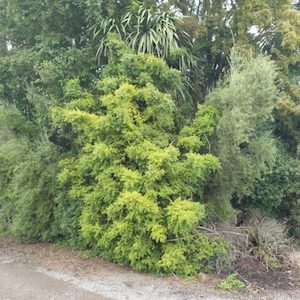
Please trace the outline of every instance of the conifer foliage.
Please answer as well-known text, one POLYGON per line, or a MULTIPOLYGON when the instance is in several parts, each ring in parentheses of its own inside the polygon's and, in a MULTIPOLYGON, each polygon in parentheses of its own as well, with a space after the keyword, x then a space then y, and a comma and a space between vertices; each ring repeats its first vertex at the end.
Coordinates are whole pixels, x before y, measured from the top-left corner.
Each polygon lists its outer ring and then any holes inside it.
POLYGON ((208 239, 197 227, 205 218, 205 207, 201 202, 204 188, 213 173, 221 168, 218 159, 204 150, 206 142, 201 139, 201 132, 210 133, 214 115, 211 108, 202 108, 192 125, 185 127, 178 136, 180 129, 175 126, 176 110, 170 91, 180 86, 180 73, 167 67, 166 63, 151 55, 135 54, 114 36, 109 36, 110 62, 103 72, 103 77, 97 84, 98 93, 92 95, 80 89, 78 81, 72 80, 66 90, 77 96, 62 109, 56 109, 53 113, 55 123, 59 126, 72 125, 73 143, 77 144, 78 152, 76 156, 62 161, 62 170, 59 176, 61 182, 70 186, 69 196, 82 198, 83 202, 80 220, 81 231, 87 246, 107 258, 119 263, 131 265, 135 270, 156 272, 174 272, 180 274, 191 274, 203 267, 203 261, 225 250, 223 243, 208 239), (201 145, 203 154, 199 154, 201 145))

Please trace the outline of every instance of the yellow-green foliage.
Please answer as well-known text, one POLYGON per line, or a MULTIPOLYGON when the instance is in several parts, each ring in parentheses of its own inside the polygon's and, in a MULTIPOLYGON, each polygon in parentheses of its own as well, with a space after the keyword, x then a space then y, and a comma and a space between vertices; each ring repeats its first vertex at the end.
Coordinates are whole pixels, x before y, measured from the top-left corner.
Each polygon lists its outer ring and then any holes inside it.
POLYGON ((211 240, 198 230, 199 223, 205 219, 205 208, 202 203, 204 187, 214 171, 220 168, 219 160, 211 154, 198 154, 201 146, 203 152, 207 143, 205 137, 213 132, 215 111, 210 106, 205 109, 201 107, 193 124, 184 128, 181 134, 177 134, 179 129, 175 128, 176 108, 168 90, 180 85, 180 77, 178 72, 169 68, 160 60, 149 55, 134 55, 116 40, 111 39, 111 51, 117 49, 122 55, 112 55, 114 58, 105 70, 103 79, 96 85, 99 91, 97 95, 87 95, 87 91, 78 92, 78 86, 72 81, 67 87, 68 95, 74 95, 75 99, 61 109, 56 109, 53 113, 54 122, 60 126, 71 125, 73 143, 77 145, 78 154, 74 157, 64 160, 61 164, 62 170, 58 178, 64 184, 70 186, 69 194, 73 199, 83 198, 83 206, 80 219, 81 231, 87 246, 96 251, 102 256, 118 263, 131 265, 135 270, 184 274, 191 274, 202 268, 204 260, 224 251, 225 247, 222 242, 211 240), (84 107, 85 99, 89 99, 84 107), (70 92, 72 85, 75 90, 70 92))
POLYGON ((225 278, 225 279, 221 281, 218 285, 219 288, 227 290, 231 290, 235 288, 245 288, 245 283, 238 279, 237 280, 238 274, 239 273, 233 273, 229 275, 225 278))

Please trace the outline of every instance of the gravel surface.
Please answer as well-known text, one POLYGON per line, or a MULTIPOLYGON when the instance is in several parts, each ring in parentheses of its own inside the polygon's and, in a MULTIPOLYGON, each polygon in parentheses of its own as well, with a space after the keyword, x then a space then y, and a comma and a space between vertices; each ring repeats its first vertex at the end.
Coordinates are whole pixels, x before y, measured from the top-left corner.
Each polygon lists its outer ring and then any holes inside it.
POLYGON ((27 300, 56 299, 58 300, 69 299, 96 300, 107 299, 99 293, 93 293, 82 288, 62 280, 55 279, 54 277, 41 273, 34 269, 14 262, 10 262, 6 263, 2 261, 0 264, 0 300, 27 300))
MULTIPOLYGON (((143 300, 191 300, 195 299, 218 300, 241 299, 254 300, 300 300, 300 291, 298 287, 284 289, 262 289, 251 284, 244 290, 237 292, 226 292, 216 287, 221 277, 201 274, 196 278, 186 280, 175 277, 160 278, 152 275, 134 272, 128 268, 109 263, 99 258, 85 258, 78 252, 65 247, 42 243, 31 245, 25 245, 6 238, 0 238, 0 300, 38 300, 56 299, 60 300, 67 299, 88 299, 143 300)), ((297 263, 298 256, 294 255, 297 263)))

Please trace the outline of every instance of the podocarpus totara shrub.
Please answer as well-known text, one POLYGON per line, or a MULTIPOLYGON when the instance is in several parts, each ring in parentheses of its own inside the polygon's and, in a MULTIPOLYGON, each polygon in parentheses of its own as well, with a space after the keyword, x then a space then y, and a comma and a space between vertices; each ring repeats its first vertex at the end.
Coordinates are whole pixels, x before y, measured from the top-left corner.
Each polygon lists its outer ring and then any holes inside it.
POLYGON ((197 228, 199 223, 205 219, 205 208, 202 203, 204 188, 213 173, 220 168, 218 159, 205 151, 207 145, 206 138, 213 132, 217 112, 211 107, 200 107, 193 123, 181 129, 175 127, 177 109, 169 92, 175 92, 181 85, 181 79, 178 71, 171 69, 161 60, 149 55, 135 54, 116 38, 112 35, 109 40, 110 57, 108 66, 103 71, 102 78, 97 84, 97 91, 94 95, 80 89, 79 81, 75 79, 69 82, 66 88, 66 94, 71 100, 65 107, 53 111, 53 120, 60 129, 61 134, 72 143, 74 151, 61 164, 62 170, 58 177, 62 184, 69 187, 69 196, 74 199, 82 199, 83 203, 80 219, 81 232, 87 247, 104 257, 118 263, 131 265, 135 270, 157 272, 184 274, 192 274, 203 268, 205 260, 225 251, 225 244, 219 240, 211 240, 197 228))

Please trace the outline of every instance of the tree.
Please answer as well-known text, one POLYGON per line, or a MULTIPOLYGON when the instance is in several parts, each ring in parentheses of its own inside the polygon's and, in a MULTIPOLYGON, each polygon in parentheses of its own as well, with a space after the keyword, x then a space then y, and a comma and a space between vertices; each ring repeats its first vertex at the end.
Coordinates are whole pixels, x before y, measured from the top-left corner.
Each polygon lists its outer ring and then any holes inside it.
POLYGON ((75 136, 73 143, 77 144, 78 154, 62 161, 62 171, 59 176, 62 183, 70 187, 69 196, 83 199, 80 221, 82 234, 88 247, 102 256, 119 263, 128 264, 137 270, 185 274, 191 274, 203 267, 203 260, 225 250, 222 243, 208 239, 197 227, 205 218, 205 206, 199 202, 203 200, 203 191, 213 172, 220 168, 218 159, 209 153, 199 154, 200 147, 205 150, 206 141, 201 134, 213 132, 214 109, 201 109, 191 127, 186 126, 178 137, 174 121, 176 108, 169 91, 177 88, 181 80, 179 72, 168 68, 163 61, 150 55, 134 54, 114 36, 109 36, 109 63, 104 71, 102 80, 97 85, 101 95, 92 95, 79 88, 78 81, 68 83, 72 88, 66 90, 77 96, 63 109, 56 109, 53 115, 56 123, 60 126, 71 125, 75 136))
POLYGON ((260 56, 256 58, 245 58, 234 52, 231 58, 231 70, 226 79, 221 85, 209 94, 207 103, 214 106, 218 109, 220 116, 218 120, 215 137, 211 141, 214 154, 219 158, 222 165, 222 170, 215 179, 215 183, 209 187, 210 201, 214 203, 218 214, 223 217, 227 215, 232 210, 231 201, 234 196, 239 199, 244 195, 249 193, 249 189, 257 179, 261 178, 263 172, 272 167, 276 157, 276 147, 272 133, 273 126, 272 121, 272 112, 278 99, 275 82, 275 71, 274 64, 270 62, 267 58, 260 56))
POLYGON ((100 63, 107 55, 107 47, 106 43, 108 34, 112 32, 116 33, 122 38, 125 43, 138 52, 145 53, 150 53, 163 58, 175 66, 183 70, 196 65, 196 59, 186 48, 191 46, 188 34, 184 31, 180 30, 180 25, 181 21, 180 17, 173 12, 166 10, 162 7, 157 5, 148 7, 144 4, 135 2, 125 8, 122 15, 104 16, 92 26, 94 33, 94 39, 98 40, 99 45, 97 52, 98 62, 100 63))
POLYGON ((63 99, 65 82, 76 76, 80 76, 82 86, 91 81, 96 72, 96 68, 94 59, 86 37, 87 23, 85 13, 85 1, 48 1, 38 2, 29 0, 23 1, 14 0, 10 1, 0 0, 0 49, 0 109, 1 119, 0 142, 1 177, 0 181, 1 189, 0 201, 1 229, 24 240, 46 240, 61 239, 65 240, 76 239, 77 231, 76 209, 68 203, 68 199, 64 194, 64 189, 59 189, 57 184, 58 162, 68 146, 63 140, 56 140, 57 132, 53 131, 49 116, 50 108, 61 105, 69 99, 63 99), (62 206, 68 207, 62 213, 62 206))
POLYGON ((0 58, 1 102, 10 105, 15 105, 26 118, 38 123, 49 130, 49 107, 56 105, 55 101, 63 96, 62 86, 69 78, 80 75, 83 83, 92 77, 96 72, 95 62, 86 38, 86 30, 87 26, 83 1, 76 0, 71 3, 59 1, 46 1, 38 3, 30 0, 22 1, 15 0, 11 1, 0 0, 1 13, 0 36, 3 40, 4 51, 0 58))
POLYGON ((299 19, 299 5, 292 5, 290 0, 280 0, 276 1, 266 0, 244 0, 230 1, 208 0, 206 1, 168 1, 180 10, 180 11, 189 18, 183 18, 187 23, 184 27, 196 30, 190 35, 194 36, 193 45, 191 53, 199 59, 199 70, 192 70, 190 76, 191 92, 195 102, 203 101, 210 89, 214 87, 219 79, 223 77, 230 68, 229 61, 230 51, 232 47, 239 48, 242 52, 247 53, 251 52, 256 55, 260 53, 270 55, 280 69, 280 73, 281 81, 279 85, 280 89, 284 91, 293 98, 299 94, 295 78, 292 80, 288 74, 292 74, 291 70, 297 69, 299 62, 299 34, 300 30, 299 19), (199 91, 202 92, 199 98, 199 91), (189 24, 195 24, 190 27, 189 24))

